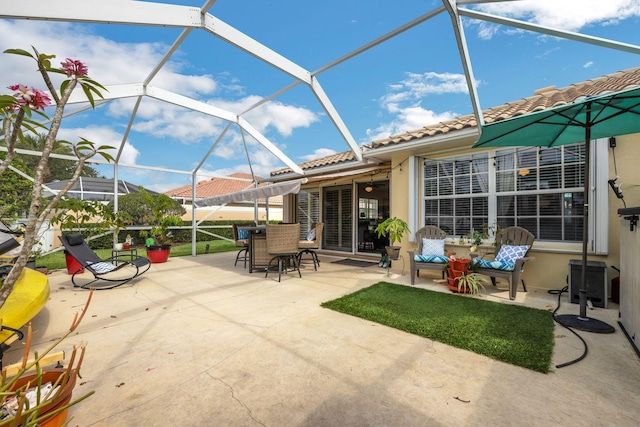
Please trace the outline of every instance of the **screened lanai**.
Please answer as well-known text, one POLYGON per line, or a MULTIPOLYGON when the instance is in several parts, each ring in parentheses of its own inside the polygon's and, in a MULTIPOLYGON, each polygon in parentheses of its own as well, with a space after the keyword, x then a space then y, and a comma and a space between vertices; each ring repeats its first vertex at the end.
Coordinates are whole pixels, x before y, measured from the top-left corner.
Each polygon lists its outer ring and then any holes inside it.
MULTIPOLYGON (((331 2, 297 9, 291 15, 275 9, 275 19, 265 23, 261 18, 268 6, 251 2, 208 1, 146 2, 132 1, 92 2, 76 0, 43 1, 27 0, 2 4, 0 17, 8 29, 3 48, 36 46, 41 51, 74 57, 86 52, 99 52, 89 70, 107 89, 93 111, 80 93, 70 101, 63 124, 66 139, 78 138, 77 128, 101 127, 91 136, 99 142, 113 145, 115 162, 110 165, 99 159, 93 159, 115 183, 125 178, 157 191, 169 188, 162 176, 170 175, 195 187, 199 179, 225 175, 231 165, 252 173, 288 167, 298 179, 306 174, 297 164, 329 148, 335 151, 350 150, 362 165, 376 161, 363 155, 361 148, 383 132, 404 131, 427 124, 425 115, 413 122, 407 120, 405 127, 376 132, 377 114, 361 116, 354 112, 365 109, 363 98, 383 99, 390 77, 381 65, 411 63, 404 73, 435 69, 457 72, 458 107, 451 107, 456 115, 473 112, 479 125, 484 123, 481 104, 495 105, 500 80, 514 79, 525 62, 507 57, 505 50, 480 48, 481 39, 489 37, 481 29, 502 29, 521 34, 529 33, 589 46, 592 52, 614 51, 627 61, 640 52, 637 44, 538 23, 535 19, 500 13, 500 8, 527 2, 470 0, 394 5, 371 4, 375 18, 361 26, 348 26, 358 20, 358 6, 339 7, 331 2), (107 74, 101 71, 121 57, 125 59, 117 71, 107 74), (502 61, 501 74, 493 78, 488 63, 502 61), (237 88, 237 82, 252 78, 253 88, 237 88), (378 73, 382 82, 378 88, 367 80, 378 73), (131 52, 116 49, 116 42, 129 44, 131 52), (49 42, 58 36, 72 44, 49 42), (158 44, 152 55, 145 55, 152 44, 158 44), (225 98, 219 94, 222 89, 235 95, 225 98), (61 35, 69 33, 75 36, 75 43, 61 35), (502 53, 494 58, 485 52, 502 53), (141 180, 129 178, 137 174, 141 180)), ((33 72, 21 58, 6 57, 4 79, 33 72)), ((421 98, 413 98, 412 109, 402 110, 405 117, 420 106, 421 98)), ((389 111, 404 95, 396 93, 386 107, 389 111)), ((377 159, 390 159, 384 148, 376 153, 377 159)), ((114 183, 114 193, 121 193, 114 183)))

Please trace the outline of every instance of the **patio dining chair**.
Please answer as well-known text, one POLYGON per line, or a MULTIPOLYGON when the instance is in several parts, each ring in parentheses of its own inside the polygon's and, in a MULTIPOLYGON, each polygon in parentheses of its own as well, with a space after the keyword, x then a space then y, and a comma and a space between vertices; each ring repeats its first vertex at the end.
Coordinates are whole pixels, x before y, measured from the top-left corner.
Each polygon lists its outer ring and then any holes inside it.
POLYGON ((530 232, 524 228, 513 226, 497 231, 495 238, 495 256, 493 260, 479 259, 476 254, 471 253, 472 261, 471 267, 474 272, 490 276, 493 285, 496 286, 496 278, 503 278, 507 280, 509 287, 509 297, 512 301, 516 298, 517 288, 520 280, 522 282, 523 290, 527 292, 526 286, 524 280, 520 277, 524 269, 525 262, 535 259, 527 255, 535 240, 535 236, 530 232))
POLYGON ((239 259, 242 257, 244 261, 244 268, 246 268, 248 258, 249 240, 249 231, 247 230, 239 229, 239 224, 232 224, 233 232, 234 239, 236 247, 242 248, 238 252, 235 261, 234 266, 236 266, 239 259))
POLYGON ((312 223, 312 227, 307 234, 306 239, 298 241, 298 247, 299 251, 297 256, 299 265, 301 263, 303 254, 307 254, 310 255, 314 265, 314 270, 317 270, 320 264, 317 254, 315 250, 319 249, 321 246, 324 223, 320 222, 316 223, 312 223))
POLYGON ((85 289, 110 289, 127 283, 145 272, 150 268, 151 264, 148 258, 128 254, 122 257, 115 256, 105 259, 101 259, 87 244, 82 235, 78 233, 59 236, 60 240, 64 246, 67 253, 77 260, 82 267, 72 273, 72 282, 75 287, 79 287, 85 289), (76 276, 82 273, 84 268, 93 275, 94 279, 85 284, 80 284, 76 283, 76 276), (97 282, 104 282, 104 284, 93 285, 97 282))
POLYGON ((274 261, 277 261, 278 267, 278 281, 281 282, 281 275, 283 271, 286 273, 290 262, 293 266, 293 269, 298 271, 300 278, 301 274, 298 262, 298 245, 300 229, 300 223, 293 224, 266 224, 266 240, 267 252, 271 258, 267 266, 265 277, 266 279, 274 261))
POLYGON ((410 250, 408 252, 410 261, 411 285, 415 285, 415 278, 419 276, 420 269, 440 270, 444 279, 445 269, 449 258, 445 255, 444 246, 446 232, 436 226, 424 226, 415 233, 417 245, 416 251, 410 250))

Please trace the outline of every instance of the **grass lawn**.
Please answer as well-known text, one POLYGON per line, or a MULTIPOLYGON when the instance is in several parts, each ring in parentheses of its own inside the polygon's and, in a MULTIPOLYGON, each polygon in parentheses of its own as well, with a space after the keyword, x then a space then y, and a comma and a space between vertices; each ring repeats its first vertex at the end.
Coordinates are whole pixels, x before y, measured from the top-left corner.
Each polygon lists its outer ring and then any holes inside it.
POLYGON ((554 324, 551 312, 510 304, 504 304, 471 297, 427 290, 384 282, 380 282, 369 287, 338 299, 323 303, 322 306, 344 313, 359 317, 463 349, 469 350, 501 361, 543 373, 549 373, 554 343, 554 324))
MULTIPOLYGON (((206 242, 196 242, 196 254, 205 254, 207 244, 209 244, 209 253, 216 253, 220 252, 233 251, 238 249, 234 242, 230 242, 223 240, 215 240, 206 242)), ((46 267, 50 270, 66 268, 66 263, 64 253, 61 251, 55 253, 49 254, 38 258, 36 265, 39 267, 46 267)), ((191 256, 191 242, 184 244, 176 245, 171 248, 170 257, 191 256)), ((95 251, 101 259, 112 257, 111 249, 99 249, 95 251)), ((138 254, 145 257, 145 250, 143 246, 138 248, 138 254)))

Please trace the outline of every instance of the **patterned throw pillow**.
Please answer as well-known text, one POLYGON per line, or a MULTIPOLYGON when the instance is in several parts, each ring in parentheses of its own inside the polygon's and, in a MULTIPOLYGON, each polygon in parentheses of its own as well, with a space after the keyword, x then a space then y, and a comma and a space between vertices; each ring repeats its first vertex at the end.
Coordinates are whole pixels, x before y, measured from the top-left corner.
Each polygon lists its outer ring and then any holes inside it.
POLYGON ((529 245, 518 246, 502 245, 498 253, 495 258, 496 261, 503 261, 513 263, 518 259, 524 257, 524 256, 530 247, 529 245))
POLYGON ((90 264, 90 268, 97 274, 104 274, 109 272, 115 269, 117 267, 112 264, 107 262, 97 262, 95 263, 88 263, 90 264))
POLYGON ((442 255, 432 255, 428 256, 422 255, 414 255, 414 260, 418 262, 435 263, 444 264, 448 262, 448 258, 442 255))
POLYGON ((249 238, 249 230, 243 229, 238 229, 238 239, 241 240, 245 240, 249 238))
POLYGON ((316 229, 314 228, 308 231, 306 239, 307 241, 311 241, 315 240, 316 236, 316 229))
POLYGON ((514 262, 496 261, 492 261, 481 259, 473 259, 472 264, 478 266, 482 268, 487 268, 491 269, 509 271, 513 271, 515 266, 514 262))
POLYGON ((444 243, 445 243, 444 239, 430 239, 422 238, 422 251, 421 255, 428 256, 444 256, 444 243))

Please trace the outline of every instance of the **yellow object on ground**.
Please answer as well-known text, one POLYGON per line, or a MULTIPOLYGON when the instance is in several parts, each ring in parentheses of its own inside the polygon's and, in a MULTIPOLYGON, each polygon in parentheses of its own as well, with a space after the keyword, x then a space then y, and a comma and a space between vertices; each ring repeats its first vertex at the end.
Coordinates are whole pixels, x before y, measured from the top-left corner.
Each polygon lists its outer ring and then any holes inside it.
MULTIPOLYGON (((0 307, 0 317, 2 325, 18 329, 27 324, 45 305, 49 297, 50 290, 47 275, 28 268, 24 268, 11 293, 2 307, 0 307)), ((3 329, 0 333, 0 343, 5 342, 14 332, 3 329)))

